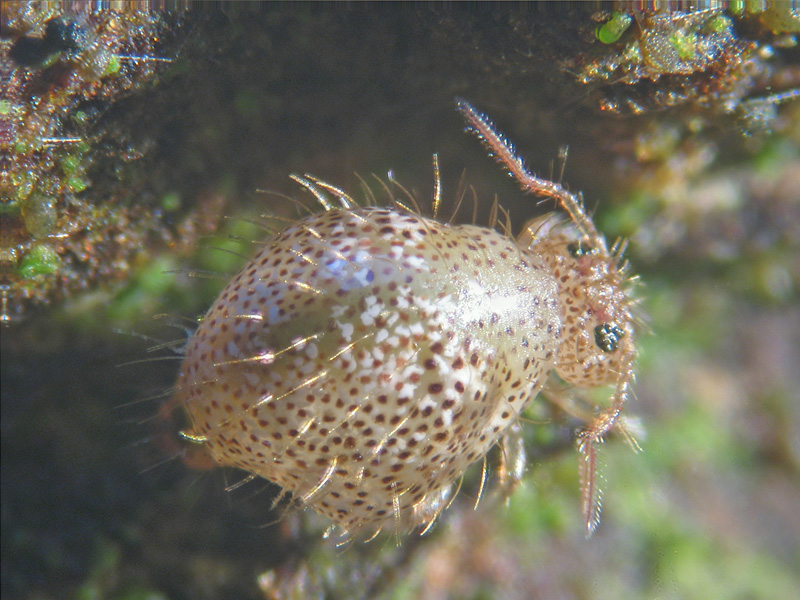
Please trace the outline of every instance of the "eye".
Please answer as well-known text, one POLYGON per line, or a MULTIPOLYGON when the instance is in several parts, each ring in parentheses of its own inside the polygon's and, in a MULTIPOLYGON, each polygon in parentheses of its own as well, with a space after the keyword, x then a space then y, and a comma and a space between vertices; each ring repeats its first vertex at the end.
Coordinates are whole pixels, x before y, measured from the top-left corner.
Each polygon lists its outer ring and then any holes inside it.
POLYGON ((613 352, 617 349, 619 340, 625 335, 625 331, 613 324, 609 323, 605 323, 595 327, 595 343, 600 349, 607 353, 613 352))
POLYGON ((588 255, 592 254, 596 252, 596 248, 590 244, 584 241, 578 241, 576 242, 572 242, 567 245, 567 249, 571 256, 575 258, 579 258, 588 255))

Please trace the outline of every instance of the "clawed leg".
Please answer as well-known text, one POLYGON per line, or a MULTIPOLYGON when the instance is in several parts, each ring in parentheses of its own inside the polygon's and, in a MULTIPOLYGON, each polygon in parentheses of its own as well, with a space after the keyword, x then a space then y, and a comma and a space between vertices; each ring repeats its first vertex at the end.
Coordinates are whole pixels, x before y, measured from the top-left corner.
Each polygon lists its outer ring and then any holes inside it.
POLYGON ((633 378, 633 356, 631 355, 622 363, 626 368, 620 372, 610 407, 597 415, 588 426, 578 434, 577 445, 580 455, 580 463, 579 467, 582 493, 582 510, 587 537, 591 535, 599 523, 602 495, 598 479, 597 446, 603 442, 605 435, 615 428, 621 431, 626 440, 635 451, 641 451, 640 447, 622 419, 621 414, 624 405, 632 393, 631 387, 633 378))

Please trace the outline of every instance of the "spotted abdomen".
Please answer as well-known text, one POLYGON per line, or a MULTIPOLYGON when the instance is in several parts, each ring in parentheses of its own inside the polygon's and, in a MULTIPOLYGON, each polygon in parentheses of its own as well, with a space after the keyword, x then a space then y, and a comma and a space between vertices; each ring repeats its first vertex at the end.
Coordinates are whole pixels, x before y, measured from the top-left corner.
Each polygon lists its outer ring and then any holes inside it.
POLYGON ((528 401, 539 391, 553 367, 560 339, 560 310, 557 286, 540 257, 493 230, 472 226, 451 226, 395 208, 334 209, 302 219, 273 238, 226 287, 189 342, 177 392, 192 420, 192 436, 203 441, 218 464, 239 467, 281 485, 302 503, 329 517, 346 532, 381 529, 387 523, 405 530, 430 523, 440 511, 452 485, 471 463, 481 459, 516 420, 528 401))

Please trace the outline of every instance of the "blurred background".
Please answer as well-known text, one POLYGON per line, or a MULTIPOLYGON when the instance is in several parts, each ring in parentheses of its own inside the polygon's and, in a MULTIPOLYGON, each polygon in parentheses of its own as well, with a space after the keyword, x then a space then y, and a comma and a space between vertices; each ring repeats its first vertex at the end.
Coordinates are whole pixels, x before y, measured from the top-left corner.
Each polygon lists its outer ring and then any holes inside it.
MULTIPOLYGON (((796 596, 800 587, 800 63, 798 7, 789 2, 530 3, 501 5, 241 4, 10 2, 2 4, 0 129, 2 412, 2 596, 23 599, 63 598, 131 600, 332 598, 767 599, 796 596), (341 547, 321 537, 327 524, 313 514, 281 515, 269 509, 278 490, 257 481, 226 492, 243 477, 234 471, 191 469, 178 459, 180 418, 161 409, 179 372, 181 346, 230 274, 242 264, 270 217, 296 218, 302 193, 287 175, 309 173, 363 197, 360 180, 392 175, 426 204, 433 197, 432 155, 438 152, 445 197, 452 204, 462 177, 475 191, 483 221, 496 194, 518 230, 527 219, 552 208, 524 195, 470 134, 455 110, 454 97, 464 97, 491 116, 534 172, 558 177, 560 147, 570 146, 563 181, 581 192, 609 240, 624 236, 649 331, 641 331, 637 398, 626 410, 641 425, 639 454, 613 434, 603 447, 604 501, 602 524, 588 541, 582 528, 573 423, 540 400, 532 405, 523 427, 530 460, 523 483, 507 503, 489 498, 473 508, 481 467, 466 476, 462 492, 430 535, 341 547)), ((471 220, 471 206, 457 220, 471 220)))

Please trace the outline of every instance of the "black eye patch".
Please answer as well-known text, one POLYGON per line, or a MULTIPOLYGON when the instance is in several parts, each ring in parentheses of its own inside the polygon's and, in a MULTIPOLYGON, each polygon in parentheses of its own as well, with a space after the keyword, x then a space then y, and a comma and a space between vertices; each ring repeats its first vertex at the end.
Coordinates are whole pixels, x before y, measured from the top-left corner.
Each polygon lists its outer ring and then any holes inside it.
POLYGON ((575 258, 580 258, 580 257, 592 254, 596 252, 596 248, 590 244, 584 241, 578 241, 576 242, 572 242, 567 245, 567 249, 571 256, 575 258))
POLYGON ((619 340, 625 335, 624 330, 611 323, 605 323, 595 327, 595 343, 600 349, 607 353, 613 352, 617 349, 619 340))

